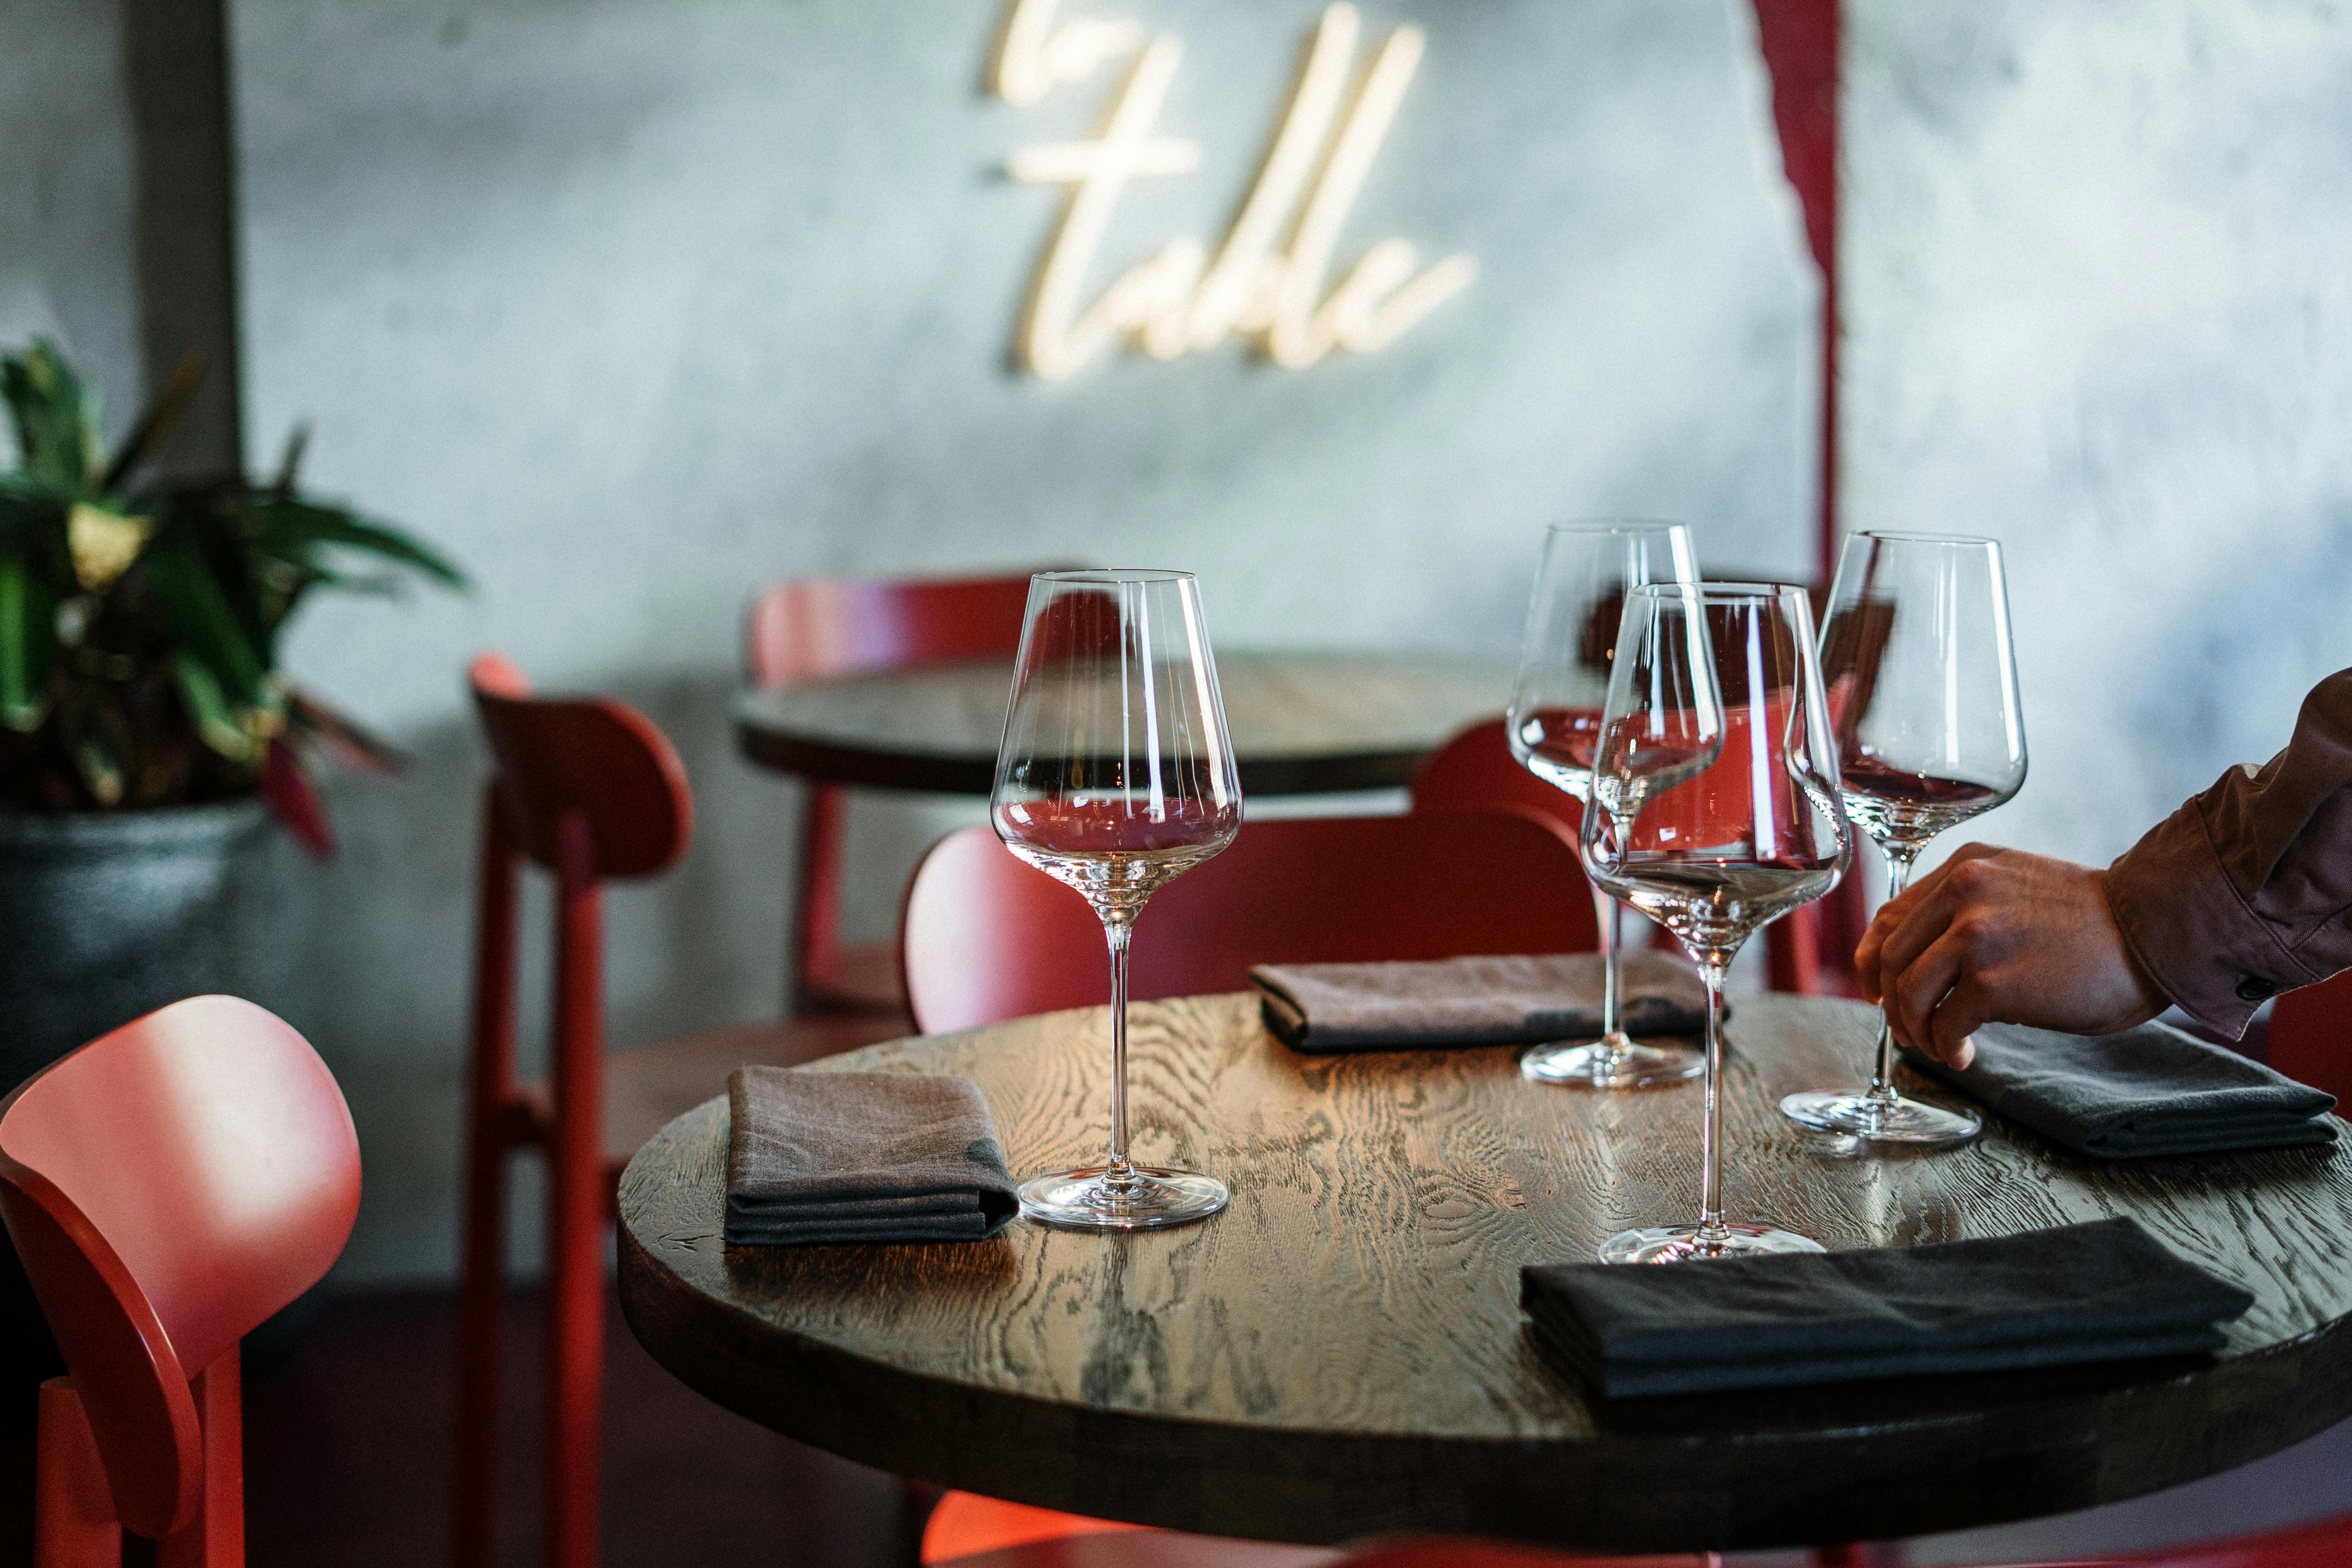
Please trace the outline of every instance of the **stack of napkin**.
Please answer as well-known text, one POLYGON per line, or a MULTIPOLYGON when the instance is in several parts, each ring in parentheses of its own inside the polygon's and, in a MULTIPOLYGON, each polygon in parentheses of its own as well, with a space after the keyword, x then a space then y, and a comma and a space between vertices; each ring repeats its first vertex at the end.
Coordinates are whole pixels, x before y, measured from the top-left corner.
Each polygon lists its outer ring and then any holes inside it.
POLYGON ((1524 1268, 1521 1302, 1541 1337, 1607 1398, 1635 1397, 2207 1353, 2224 1343, 2219 1323, 2240 1316, 2254 1303, 2251 1294, 2177 1257, 2127 1217, 2001 1237, 1835 1254, 1783 1254, 1652 1266, 1583 1264, 1524 1268))
POLYGON ((2098 1158, 2123 1159, 2333 1142, 2336 1131, 2326 1117, 2336 1100, 2244 1058, 2159 1023, 2111 1035, 2085 1037, 2011 1025, 1987 1025, 1975 1032, 1976 1058, 1962 1070, 1906 1051, 1911 1066, 1958 1088, 1995 1111, 2071 1150, 2098 1158))
POLYGON ((732 1245, 970 1240, 994 1235, 1018 1209, 1018 1201, 983 1098, 967 1078, 906 1074, 807 1072, 754 1065, 740 1069, 729 1079, 730 1126, 724 1242, 732 1245))
MULTIPOLYGON (((1313 1054, 1386 1049, 1542 1043, 1600 1034, 1602 962, 1596 953, 1526 956, 1476 956, 1430 962, 1257 965, 1251 972, 1267 1028, 1293 1050, 1313 1054)), ((1630 1034, 1688 1034, 1705 1028, 1706 1003, 1703 983, 1689 966, 1663 953, 1638 952, 1622 955, 1621 1024, 1630 1034)))

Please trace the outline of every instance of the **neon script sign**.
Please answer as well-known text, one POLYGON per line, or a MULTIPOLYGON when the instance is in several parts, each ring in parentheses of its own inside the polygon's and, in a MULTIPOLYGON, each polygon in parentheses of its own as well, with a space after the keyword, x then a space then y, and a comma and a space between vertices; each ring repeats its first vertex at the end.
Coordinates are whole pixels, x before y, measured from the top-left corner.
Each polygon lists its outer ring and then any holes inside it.
POLYGON ((1338 349, 1368 353, 1391 343, 1475 279, 1475 262, 1458 253, 1421 270, 1414 247, 1394 237, 1376 243, 1326 292, 1339 231, 1379 153, 1425 49, 1421 29, 1400 26, 1379 47, 1350 97, 1347 89, 1361 25, 1352 5, 1330 4, 1308 39, 1302 68, 1254 184, 1213 256, 1200 238, 1181 235, 1129 269, 1089 303, 1081 295, 1116 203, 1129 181, 1193 174, 1202 163, 1198 142, 1156 134, 1155 125, 1181 59, 1181 44, 1171 35, 1149 38, 1134 21, 1081 17, 1055 24, 1056 0, 1011 0, 989 75, 989 87, 1008 104, 1034 105, 1057 86, 1083 81, 1108 62, 1133 53, 1137 58, 1094 140, 1034 144, 1013 153, 1007 168, 1016 181, 1069 186, 1067 204, 1035 271, 1016 347, 1023 366, 1047 381, 1065 378, 1122 340, 1164 362, 1239 336, 1280 367, 1307 368, 1338 349))

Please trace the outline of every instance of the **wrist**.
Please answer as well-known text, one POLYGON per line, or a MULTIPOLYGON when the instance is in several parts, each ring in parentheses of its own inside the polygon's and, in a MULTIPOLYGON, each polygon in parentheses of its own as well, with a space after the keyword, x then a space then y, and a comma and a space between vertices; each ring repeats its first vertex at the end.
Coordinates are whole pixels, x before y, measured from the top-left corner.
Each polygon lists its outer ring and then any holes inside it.
POLYGON ((2093 868, 2088 873, 2105 927, 2109 944, 2117 960, 2121 978, 2127 983, 2146 1018, 2156 1016, 2173 1002, 2137 953, 2121 921, 2117 918, 2108 886, 2108 872, 2093 868))

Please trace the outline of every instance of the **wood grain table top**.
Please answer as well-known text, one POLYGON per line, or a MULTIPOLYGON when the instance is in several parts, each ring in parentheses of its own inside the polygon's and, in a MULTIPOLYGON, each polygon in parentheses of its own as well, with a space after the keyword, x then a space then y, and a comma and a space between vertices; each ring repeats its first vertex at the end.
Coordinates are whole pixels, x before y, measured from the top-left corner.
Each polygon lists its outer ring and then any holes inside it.
MULTIPOLYGON (((621 1289, 628 1321, 654 1355, 709 1396, 774 1428, 871 1464, 1018 1501, 1214 1533, 1320 1542, 1398 1528, 1515 1536, 1605 1551, 1721 1549, 1892 1538, 2100 1504, 2214 1472, 2288 1446, 2352 1412, 2352 1146, 2109 1164, 2081 1160, 2003 1123, 1961 1150, 1874 1158, 1801 1132, 1776 1113, 1781 1093, 1856 1080, 1872 1047, 1874 1013, 1852 1002, 1767 995, 1741 1002, 1728 1030, 1727 1192, 1732 1218, 1778 1221, 1840 1249, 1997 1235, 2121 1214, 2258 1297, 2218 1360, 1608 1403, 1591 1397, 1535 1342, 1516 1304, 1522 1263, 1590 1258, 1602 1238, 1633 1224, 1687 1220, 1697 1198, 1698 1088, 1600 1095, 1523 1082, 1507 1048, 1302 1058, 1266 1035, 1247 995, 1139 1004, 1132 1033, 1136 1157, 1187 1163, 1230 1184, 1232 1208, 1195 1227, 1117 1238, 1017 1223, 986 1244, 727 1250, 719 1242, 727 1107, 716 1100, 669 1124, 635 1157, 620 1184, 621 1289)), ((1099 1159, 1108 1142, 1108 1020, 1098 1009, 869 1047, 811 1068, 967 1073, 984 1088, 1015 1175, 1099 1159)))
MULTIPOLYGON (((1428 654, 1236 652, 1218 658, 1219 682, 1244 795, 1308 794, 1399 787, 1409 784, 1421 761, 1460 729, 1506 708, 1513 673, 1506 665, 1428 654)), ((954 663, 875 675, 795 683, 741 693, 735 709, 739 746, 755 763, 824 783, 983 795, 990 793, 1013 676, 1010 659, 954 663)))

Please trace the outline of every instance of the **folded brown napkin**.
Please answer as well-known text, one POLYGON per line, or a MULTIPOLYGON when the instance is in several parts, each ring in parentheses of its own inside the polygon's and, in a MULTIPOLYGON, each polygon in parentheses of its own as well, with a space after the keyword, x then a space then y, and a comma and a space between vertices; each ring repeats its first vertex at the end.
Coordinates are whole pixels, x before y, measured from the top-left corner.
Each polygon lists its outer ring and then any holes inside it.
MULTIPOLYGON (((1251 970, 1267 1027, 1291 1049, 1307 1053, 1545 1042, 1599 1034, 1602 977, 1598 953, 1464 957, 1433 962, 1257 965, 1251 970)), ((1662 952, 1637 952, 1622 954, 1621 1025, 1632 1034, 1690 1034, 1705 1027, 1706 993, 1691 967, 1662 952)))
POLYGON ((1019 1207, 985 1101, 976 1085, 965 1078, 907 1074, 807 1072, 750 1065, 729 1078, 730 1128, 724 1241, 730 1246, 979 1239, 995 1234, 1019 1207))

